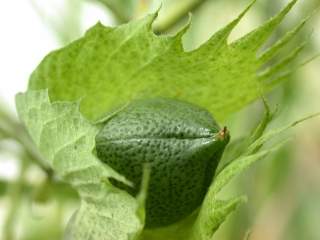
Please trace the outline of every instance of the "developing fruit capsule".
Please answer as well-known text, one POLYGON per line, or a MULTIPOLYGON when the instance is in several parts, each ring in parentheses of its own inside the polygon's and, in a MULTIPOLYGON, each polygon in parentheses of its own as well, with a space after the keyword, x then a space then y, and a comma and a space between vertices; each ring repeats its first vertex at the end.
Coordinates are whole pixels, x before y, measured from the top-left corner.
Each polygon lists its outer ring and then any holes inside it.
POLYGON ((138 193, 141 181, 144 163, 148 163, 151 169, 151 173, 146 204, 146 227, 151 228, 169 225, 182 219, 193 212, 202 202, 214 175, 215 170, 223 152, 230 138, 226 128, 221 129, 208 111, 192 104, 171 99, 158 98, 139 100, 134 101, 105 122, 103 127, 96 137, 96 149, 98 158, 110 166, 129 180, 133 182, 135 187, 131 188, 112 179, 113 184, 127 191, 134 196, 138 193))

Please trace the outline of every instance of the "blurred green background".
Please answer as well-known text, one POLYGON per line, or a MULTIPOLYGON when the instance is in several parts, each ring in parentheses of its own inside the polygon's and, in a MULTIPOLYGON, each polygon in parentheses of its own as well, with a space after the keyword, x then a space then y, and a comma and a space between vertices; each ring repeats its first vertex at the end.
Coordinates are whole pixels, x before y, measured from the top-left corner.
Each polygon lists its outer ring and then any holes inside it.
MULTIPOLYGON (((219 229, 214 239, 225 240, 249 239, 254 240, 320 240, 320 139, 320 118, 315 118, 294 129, 292 140, 283 148, 275 154, 260 162, 233 181, 223 193, 221 197, 244 193, 248 195, 248 202, 228 218, 227 222, 219 229)), ((53 176, 51 171, 39 165, 39 155, 30 141, 23 127, 18 121, 15 112, 12 93, 12 100, 1 100, 3 96, 0 97, 0 240, 57 240, 62 239, 63 230, 69 218, 77 207, 78 201, 76 193, 53 176), (8 166, 8 161, 13 161, 13 165, 8 166)), ((141 0, 69 0, 60 1, 54 0, 42 1, 31 0, 26 1, 35 17, 34 19, 50 32, 48 39, 38 38, 39 44, 49 40, 54 47, 60 47, 80 37, 88 26, 88 22, 99 20, 108 25, 117 25, 145 15, 158 9, 161 1, 141 0)), ((213 33, 237 16, 249 2, 245 0, 209 0, 205 1, 183 0, 163 0, 159 18, 154 24, 154 30, 159 34, 172 34, 188 21, 188 12, 192 12, 192 26, 184 38, 184 45, 186 50, 194 49, 209 38, 213 33)), ((273 125, 283 125, 308 114, 320 111, 320 60, 317 58, 300 69, 285 83, 280 86, 267 97, 273 107, 278 107, 278 116, 273 125)), ((320 7, 320 0, 301 0, 277 30, 270 41, 284 34, 303 18, 312 14, 312 17, 291 46, 308 39, 307 47, 300 58, 300 62, 313 56, 320 52, 320 13, 314 10, 320 7)), ((232 34, 229 41, 236 39, 258 26, 280 10, 288 2, 280 0, 259 0, 232 34)), ((243 135, 255 126, 263 114, 263 105, 258 102, 229 117, 224 124, 228 126, 234 139, 243 135)), ((5 57, 0 67, 0 94, 6 94, 6 88, 10 80, 4 78, 1 69, 8 68, 5 57)), ((24 21, 21 16, 18 1, 16 3, 17 12, 10 12, 9 16, 24 21)), ((26 82, 16 87, 16 91, 23 90, 27 83, 28 74, 22 73, 26 82)), ((14 51, 16 46, 0 42, 1 45, 14 51)), ((10 28, 11 20, 1 18, 2 23, 10 28)), ((0 11, 6 11, 6 2, 1 2, 0 11)), ((290 53, 290 45, 282 54, 290 53)), ((11 31, 21 31, 12 27, 11 31)), ((23 33, 20 40, 23 46, 23 33)), ((10 40, 10 34, 4 37, 10 40)), ((18 65, 15 71, 19 71, 18 65)))

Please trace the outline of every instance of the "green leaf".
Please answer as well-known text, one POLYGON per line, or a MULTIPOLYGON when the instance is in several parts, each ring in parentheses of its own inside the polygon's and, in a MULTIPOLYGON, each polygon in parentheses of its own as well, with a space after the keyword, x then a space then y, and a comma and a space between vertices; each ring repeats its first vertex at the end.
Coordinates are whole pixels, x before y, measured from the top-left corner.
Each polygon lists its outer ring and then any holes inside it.
MULTIPOLYGON (((215 232, 224 221, 227 217, 231 213, 242 203, 246 201, 245 197, 240 197, 232 199, 226 201, 222 201, 218 199, 219 193, 225 185, 229 183, 233 178, 242 172, 250 166, 255 162, 278 149, 283 145, 281 143, 276 146, 272 148, 254 153, 249 155, 243 154, 234 160, 219 173, 215 178, 212 185, 211 185, 204 201, 201 207, 199 214, 193 227, 193 234, 191 239, 210 240, 215 232)), ((270 136, 269 140, 274 136, 270 136)))
POLYGON ((231 179, 246 169, 252 164, 256 161, 276 150, 278 148, 272 148, 258 153, 247 156, 242 156, 237 159, 233 161, 215 177, 213 183, 210 187, 205 199, 201 207, 200 211, 193 228, 192 240, 210 240, 215 232, 224 221, 228 215, 236 209, 239 205, 245 201, 245 197, 240 197, 226 201, 222 201, 218 199, 218 194, 225 185, 231 181, 231 179))
MULTIPOLYGON (((215 232, 224 221, 228 215, 238 207, 241 203, 245 201, 243 197, 241 197, 225 201, 218 200, 219 193, 223 188, 227 184, 236 176, 245 170, 257 161, 274 152, 284 145, 288 141, 279 142, 265 150, 261 150, 262 146, 285 131, 311 118, 320 116, 320 113, 316 113, 296 121, 284 127, 267 132, 259 136, 255 134, 251 135, 258 137, 248 146, 247 150, 243 152, 226 166, 216 175, 212 184, 209 189, 193 227, 192 240, 210 240, 215 232)), ((270 122, 266 116, 261 122, 261 123, 256 130, 261 129, 262 125, 265 129, 270 122)), ((251 136, 246 139, 253 139, 251 136)), ((257 131, 252 132, 257 134, 257 131)))
MULTIPOLYGON (((245 136, 240 137, 232 141, 231 142, 227 147, 227 148, 220 161, 218 167, 216 171, 216 175, 219 173, 228 165, 234 160, 248 151, 249 146, 255 142, 257 140, 264 134, 266 129, 269 124, 274 119, 276 111, 271 111, 268 103, 266 99, 262 98, 265 109, 265 112, 263 117, 260 122, 253 131, 249 134, 245 136)), ((263 144, 261 144, 254 149, 254 152, 257 152, 261 148, 263 144)))
POLYGON ((279 49, 283 48, 287 44, 303 25, 304 21, 291 34, 287 35, 259 58, 256 54, 297 1, 293 0, 280 13, 260 27, 234 42, 228 44, 227 39, 232 31, 250 8, 254 2, 236 19, 216 33, 205 43, 197 49, 189 52, 184 51, 181 39, 188 28, 188 25, 174 36, 157 36, 150 30, 156 14, 113 28, 103 26, 99 23, 89 30, 84 37, 61 49, 51 53, 46 57, 32 74, 29 85, 30 90, 48 89, 50 98, 53 102, 60 101, 80 101, 80 112, 89 120, 95 121, 105 116, 111 110, 126 103, 134 98, 152 97, 156 96, 171 97, 195 103, 211 111, 220 120, 258 98, 264 93, 269 91, 285 77, 288 73, 286 68, 296 56, 302 47, 298 48, 293 54, 282 62, 259 74, 257 73, 279 49))
POLYGON ((246 202, 246 197, 242 196, 226 200, 210 199, 210 206, 205 206, 207 207, 202 206, 202 209, 206 208, 206 210, 201 211, 193 227, 191 236, 188 238, 194 240, 210 240, 223 222, 225 221, 229 214, 236 210, 242 203, 246 202))
POLYGON ((93 152, 95 145, 94 139, 98 130, 96 126, 92 125, 80 114, 78 103, 64 102, 50 103, 47 91, 41 90, 39 91, 29 91, 23 94, 18 94, 16 98, 16 102, 19 115, 27 127, 32 138, 42 153, 46 158, 47 162, 54 170, 57 175, 65 181, 72 185, 79 193, 81 200, 81 206, 74 218, 68 233, 68 239, 102 239, 110 240, 133 239, 143 227, 143 220, 138 212, 141 208, 141 201, 138 201, 125 192, 113 187, 108 180, 111 177, 129 184, 126 180, 96 158, 93 152))

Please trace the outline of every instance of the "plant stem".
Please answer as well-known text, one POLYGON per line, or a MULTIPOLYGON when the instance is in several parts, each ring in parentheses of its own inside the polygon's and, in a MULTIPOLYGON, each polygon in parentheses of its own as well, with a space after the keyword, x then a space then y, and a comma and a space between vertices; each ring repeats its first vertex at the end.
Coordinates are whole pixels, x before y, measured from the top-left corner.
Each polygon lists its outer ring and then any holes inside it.
POLYGON ((53 174, 53 171, 47 166, 43 163, 45 162, 33 143, 33 142, 29 136, 24 126, 17 121, 11 114, 7 112, 2 109, 0 109, 0 133, 3 137, 8 138, 14 140, 20 144, 28 156, 31 160, 31 161, 37 165, 46 172, 49 178, 51 178, 53 174))
MULTIPOLYGON (((159 34, 167 32, 171 28, 177 23, 188 15, 188 13, 195 10, 208 0, 176 0, 172 7, 162 17, 158 17, 153 26, 153 29, 155 33, 159 34)), ((118 24, 129 22, 135 14, 129 14, 117 1, 113 0, 97 0, 107 7, 113 14, 118 24)))
POLYGON ((126 9, 121 8, 118 2, 113 0, 96 0, 106 6, 112 12, 117 23, 118 24, 120 24, 128 22, 131 20, 131 16, 129 16, 129 14, 124 11, 126 9))
POLYGON ((163 17, 159 17, 154 24, 153 28, 155 33, 164 33, 166 32, 178 22, 187 16, 188 13, 195 10, 203 4, 207 0, 186 0, 182 1, 177 1, 174 5, 163 17))
POLYGON ((14 234, 15 232, 15 223, 21 200, 21 194, 23 186, 25 173, 27 168, 27 163, 25 157, 21 157, 21 162, 19 176, 18 180, 14 183, 11 186, 9 194, 10 201, 9 202, 10 205, 4 225, 3 235, 4 239, 9 240, 14 240, 15 238, 14 234))
MULTIPOLYGON (((58 180, 54 180, 50 182, 50 186, 47 188, 53 193, 51 194, 61 201, 68 200, 75 201, 79 199, 79 197, 76 191, 69 185, 58 180)), ((26 181, 25 180, 22 184, 22 189, 21 194, 27 198, 35 200, 34 199, 34 193, 42 186, 38 184, 40 183, 39 182, 35 183, 30 183, 26 181)), ((13 180, 9 181, 9 180, 0 179, 0 198, 4 198, 7 194, 9 189, 13 186, 17 185, 17 183, 18 179, 13 180)))

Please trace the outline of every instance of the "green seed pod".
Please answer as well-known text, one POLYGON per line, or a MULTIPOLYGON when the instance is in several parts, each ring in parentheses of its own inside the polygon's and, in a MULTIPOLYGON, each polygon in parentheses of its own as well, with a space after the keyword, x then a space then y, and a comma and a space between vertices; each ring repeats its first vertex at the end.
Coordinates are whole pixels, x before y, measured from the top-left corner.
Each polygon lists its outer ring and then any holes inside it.
POLYGON ((152 167, 146 204, 146 227, 162 227, 179 221, 194 211, 202 202, 211 182, 219 160, 229 140, 229 135, 225 127, 222 131, 209 112, 197 106, 184 102, 170 99, 156 98, 155 99, 139 100, 134 101, 107 121, 96 137, 96 149, 99 159, 106 163, 135 184, 135 188, 130 188, 118 182, 112 181, 117 186, 126 190, 133 195, 137 194, 141 182, 143 166, 146 162, 152 167))

